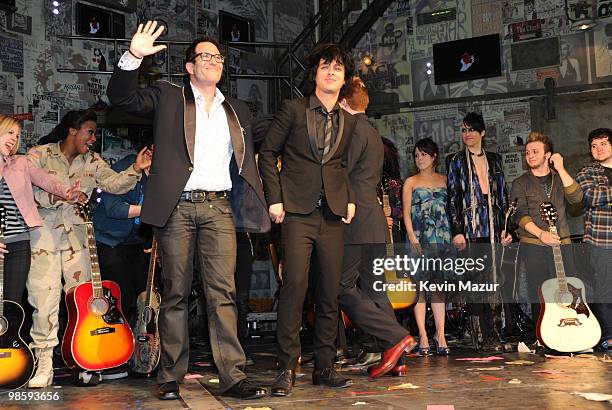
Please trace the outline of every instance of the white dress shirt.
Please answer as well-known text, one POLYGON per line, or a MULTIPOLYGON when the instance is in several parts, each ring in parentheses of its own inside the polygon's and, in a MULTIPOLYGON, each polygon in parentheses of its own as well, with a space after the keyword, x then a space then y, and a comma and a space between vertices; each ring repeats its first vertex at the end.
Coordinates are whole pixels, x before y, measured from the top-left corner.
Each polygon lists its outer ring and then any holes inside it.
MULTIPOLYGON (((222 104, 225 98, 217 87, 209 114, 204 110, 204 98, 194 85, 190 84, 194 95, 196 107, 196 122, 195 145, 193 156, 194 160, 193 170, 184 188, 185 191, 198 190, 214 191, 231 190, 232 184, 229 168, 233 152, 233 147, 231 142, 229 126, 226 114, 222 104)), ((121 69, 128 71, 139 69, 142 60, 133 56, 128 52, 124 52, 118 64, 121 69)))

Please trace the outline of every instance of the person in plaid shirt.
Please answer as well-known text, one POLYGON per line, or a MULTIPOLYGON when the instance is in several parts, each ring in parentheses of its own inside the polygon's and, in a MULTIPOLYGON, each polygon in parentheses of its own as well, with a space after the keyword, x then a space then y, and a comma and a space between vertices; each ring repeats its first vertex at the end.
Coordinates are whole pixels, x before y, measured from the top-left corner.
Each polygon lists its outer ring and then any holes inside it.
POLYGON ((612 178, 612 147, 610 139, 612 135, 612 129, 600 128, 590 132, 588 138, 591 154, 595 162, 583 167, 577 176, 576 180, 580 185, 584 194, 585 221, 584 236, 583 241, 590 244, 590 259, 595 279, 595 302, 591 306, 600 322, 602 329, 602 335, 601 348, 605 351, 612 351, 612 190, 611 186, 612 178))

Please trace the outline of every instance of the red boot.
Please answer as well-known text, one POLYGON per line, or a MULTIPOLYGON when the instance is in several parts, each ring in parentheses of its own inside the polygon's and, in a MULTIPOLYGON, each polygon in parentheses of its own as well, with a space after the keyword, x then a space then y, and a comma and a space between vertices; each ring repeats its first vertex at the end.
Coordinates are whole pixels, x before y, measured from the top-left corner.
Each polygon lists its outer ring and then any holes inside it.
POLYGON ((367 369, 370 377, 375 378, 379 377, 390 371, 396 366, 397 362, 404 352, 404 351, 408 352, 412 350, 417 344, 412 336, 408 335, 397 344, 383 353, 380 363, 367 369))

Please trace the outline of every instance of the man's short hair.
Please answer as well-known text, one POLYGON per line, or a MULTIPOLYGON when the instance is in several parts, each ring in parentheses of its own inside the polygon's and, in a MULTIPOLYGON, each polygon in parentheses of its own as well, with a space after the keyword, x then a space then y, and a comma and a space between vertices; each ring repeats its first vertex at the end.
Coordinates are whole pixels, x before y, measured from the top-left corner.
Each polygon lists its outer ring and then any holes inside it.
POLYGON ((347 87, 345 92, 344 97, 347 103, 352 110, 359 111, 365 111, 369 104, 369 96, 367 88, 365 84, 362 79, 355 75, 351 80, 347 87))
POLYGON ((469 112, 464 118, 462 122, 463 123, 472 128, 476 131, 480 133, 486 130, 486 126, 483 118, 481 114, 474 112, 469 112))
POLYGON ((188 47, 185 52, 185 64, 189 62, 193 62, 197 55, 196 50, 198 44, 205 42, 211 43, 216 46, 221 54, 221 47, 219 42, 215 39, 211 37, 201 37, 194 40, 188 47))
POLYGON ((306 58, 306 68, 311 70, 313 79, 315 78, 317 69, 321 60, 322 60, 326 63, 330 63, 334 61, 343 65, 345 70, 344 77, 344 85, 340 91, 340 95, 344 95, 345 90, 350 83, 354 74, 355 67, 352 55, 336 44, 328 43, 316 46, 306 58))
POLYGON ((535 142, 539 142, 543 143, 544 147, 544 153, 549 153, 547 152, 553 153, 554 147, 551 139, 548 135, 535 131, 529 133, 525 146, 526 146, 530 143, 535 142))
POLYGON ((594 139, 607 138, 609 142, 612 142, 611 138, 612 134, 612 129, 606 128, 599 128, 591 131, 588 136, 589 148, 594 139))

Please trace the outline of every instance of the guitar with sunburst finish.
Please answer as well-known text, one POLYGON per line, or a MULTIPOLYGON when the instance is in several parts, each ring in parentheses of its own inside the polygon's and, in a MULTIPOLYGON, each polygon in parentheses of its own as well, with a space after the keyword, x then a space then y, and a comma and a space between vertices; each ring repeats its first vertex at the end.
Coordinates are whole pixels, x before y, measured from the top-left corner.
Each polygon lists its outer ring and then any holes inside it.
MULTIPOLYGON (((23 340, 21 336, 21 331, 25 316, 23 308, 17 303, 13 301, 3 299, 4 273, 4 259, 0 261, 0 394, 17 389, 27 384, 33 373, 34 367, 34 358, 32 353, 28 346, 23 340)), ((0 207, 0 242, 4 244, 5 212, 4 207, 0 207)))
POLYGON ((131 329, 121 310, 119 286, 115 282, 101 279, 93 224, 91 220, 91 212, 88 205, 77 204, 78 213, 85 220, 91 264, 91 281, 79 284, 68 291, 65 297, 68 310, 68 325, 62 341, 62 356, 67 366, 71 368, 78 368, 91 371, 98 371, 119 366, 127 362, 130 358, 134 349, 134 341, 131 329))

